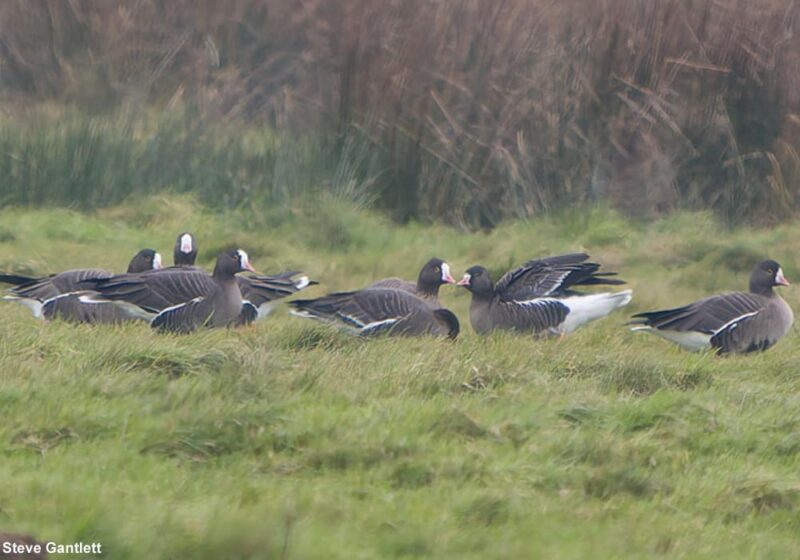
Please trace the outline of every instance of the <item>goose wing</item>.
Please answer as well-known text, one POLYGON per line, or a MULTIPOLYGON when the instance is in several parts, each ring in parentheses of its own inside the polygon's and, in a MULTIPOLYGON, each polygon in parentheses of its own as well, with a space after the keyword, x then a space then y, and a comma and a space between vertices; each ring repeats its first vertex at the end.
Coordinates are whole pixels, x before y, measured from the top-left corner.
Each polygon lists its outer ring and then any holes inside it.
POLYGON ((406 292, 381 288, 376 288, 350 292, 339 292, 311 300, 295 300, 288 303, 296 309, 295 314, 337 324, 362 334, 373 334, 390 330, 394 325, 418 311, 428 311, 426 302, 406 292))
POLYGON ((10 283, 17 286, 8 291, 13 295, 22 298, 28 298, 43 301, 65 293, 80 290, 83 282, 91 280, 108 278, 112 276, 111 272, 101 269, 75 269, 40 278, 34 278, 12 275, 4 275, 0 277, 0 282, 10 283))
POLYGON ((392 277, 380 280, 373 283, 368 286, 367 289, 381 288, 399 290, 412 293, 416 293, 416 283, 401 279, 401 278, 392 277))
POLYGON ((109 278, 89 282, 91 288, 107 299, 114 301, 124 301, 138 306, 150 312, 159 312, 168 308, 209 294, 217 287, 211 275, 202 270, 186 267, 170 267, 141 273, 116 275, 109 278))
POLYGON ((533 299, 537 297, 560 296, 566 295, 570 287, 580 285, 615 284, 625 284, 622 280, 608 278, 617 274, 612 272, 602 273, 598 272, 600 267, 599 263, 585 262, 590 256, 584 253, 569 254, 528 261, 517 269, 508 272, 495 284, 495 291, 503 301, 516 301, 533 299))
POLYGON ((293 270, 274 275, 238 275, 237 279, 243 298, 252 304, 257 308, 266 303, 292 295, 311 285, 317 285, 316 281, 309 280, 306 276, 295 277, 301 273, 293 270))
POLYGON ((713 336, 726 330, 738 328, 734 326, 758 314, 766 305, 765 297, 755 294, 740 292, 733 292, 709 297, 682 307, 650 312, 645 312, 634 315, 633 323, 650 327, 655 329, 682 332, 697 332, 713 336))
POLYGON ((102 324, 117 324, 140 318, 133 315, 111 301, 89 303, 81 299, 91 295, 91 292, 69 292, 44 301, 42 305, 42 315, 46 320, 60 319, 68 322, 77 323, 102 324))

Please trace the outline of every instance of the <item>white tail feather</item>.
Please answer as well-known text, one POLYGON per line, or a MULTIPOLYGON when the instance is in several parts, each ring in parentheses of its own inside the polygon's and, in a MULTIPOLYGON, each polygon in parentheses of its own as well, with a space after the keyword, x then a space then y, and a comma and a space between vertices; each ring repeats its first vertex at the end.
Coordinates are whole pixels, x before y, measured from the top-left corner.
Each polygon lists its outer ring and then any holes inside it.
POLYGON ((616 309, 626 305, 632 300, 632 289, 618 292, 612 292, 569 297, 559 300, 571 310, 559 330, 564 333, 570 333, 579 327, 587 323, 606 316, 616 309))

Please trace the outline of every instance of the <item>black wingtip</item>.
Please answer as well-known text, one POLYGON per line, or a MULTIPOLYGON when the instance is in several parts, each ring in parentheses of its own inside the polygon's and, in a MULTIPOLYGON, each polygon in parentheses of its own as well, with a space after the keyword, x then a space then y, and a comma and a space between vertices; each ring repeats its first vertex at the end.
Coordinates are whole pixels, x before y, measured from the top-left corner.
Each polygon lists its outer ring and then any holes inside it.
POLYGON ((0 275, 0 283, 4 283, 19 286, 36 282, 40 279, 35 278, 17 275, 0 275))

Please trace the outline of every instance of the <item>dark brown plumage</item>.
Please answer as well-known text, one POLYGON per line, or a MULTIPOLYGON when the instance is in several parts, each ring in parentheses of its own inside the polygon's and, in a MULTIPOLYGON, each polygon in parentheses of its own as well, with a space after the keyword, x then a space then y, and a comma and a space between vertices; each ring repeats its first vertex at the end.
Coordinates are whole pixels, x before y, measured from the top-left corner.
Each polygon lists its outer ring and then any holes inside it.
MULTIPOLYGON (((156 314, 167 308, 209 295, 216 287, 213 277, 202 269, 186 266, 178 266, 140 274, 125 274, 90 282, 91 288, 108 300, 125 303, 140 308, 142 314, 156 314)), ((243 310, 236 324, 246 324, 267 315, 271 310, 275 300, 294 294, 308 286, 316 283, 303 276, 295 278, 299 273, 295 272, 286 272, 273 276, 263 275, 237 276, 235 280, 243 297, 243 310)))
POLYGON ((167 308, 158 313, 150 323, 153 328, 162 332, 188 333, 202 327, 218 328, 231 325, 241 313, 243 304, 242 295, 235 277, 239 272, 248 271, 255 272, 246 253, 240 249, 222 252, 218 257, 212 277, 214 287, 205 295, 194 298, 184 303, 167 308))
POLYGON ((433 308, 441 308, 438 297, 440 287, 444 284, 454 284, 455 280, 451 277, 449 264, 438 258, 432 258, 421 269, 416 283, 397 278, 389 278, 377 281, 366 288, 383 288, 401 290, 411 293, 424 300, 433 308))
POLYGON ((383 288, 370 288, 357 291, 332 293, 317 299, 290 301, 289 305, 295 308, 293 315, 324 321, 349 330, 362 336, 371 336, 382 334, 393 336, 434 335, 446 336, 454 340, 459 334, 459 323, 457 317, 447 309, 431 309, 427 302, 406 291, 383 288))
MULTIPOLYGON (((80 296, 87 295, 85 281, 112 277, 112 273, 101 269, 76 269, 42 278, 29 278, 18 276, 1 276, 0 280, 18 284, 3 299, 22 303, 31 309, 35 316, 46 319, 58 318, 74 322, 103 323, 129 320, 130 316, 109 308, 88 307, 80 301, 80 296)), ((161 256, 152 249, 143 249, 134 256, 128 265, 128 272, 134 273, 161 268, 161 256)))
POLYGON ((631 299, 631 290, 626 290, 614 293, 581 294, 572 290, 573 286, 608 284, 622 284, 621 280, 607 278, 615 273, 598 273, 599 264, 583 262, 589 258, 587 254, 571 254, 532 261, 504 275, 495 285, 492 281, 489 272, 482 266, 470 267, 459 284, 471 291, 470 319, 473 327, 478 334, 486 334, 496 329, 538 333, 567 334, 586 323, 605 316, 618 307, 626 305, 631 299))
POLYGON ((757 265, 751 275, 749 292, 736 292, 712 296, 682 307, 636 314, 632 323, 637 324, 632 330, 651 332, 678 344, 684 349, 692 351, 711 348, 720 353, 746 353, 768 349, 787 333, 793 323, 793 313, 787 303, 774 292, 774 286, 788 286, 789 282, 785 278, 779 264, 772 260, 766 260, 757 265))

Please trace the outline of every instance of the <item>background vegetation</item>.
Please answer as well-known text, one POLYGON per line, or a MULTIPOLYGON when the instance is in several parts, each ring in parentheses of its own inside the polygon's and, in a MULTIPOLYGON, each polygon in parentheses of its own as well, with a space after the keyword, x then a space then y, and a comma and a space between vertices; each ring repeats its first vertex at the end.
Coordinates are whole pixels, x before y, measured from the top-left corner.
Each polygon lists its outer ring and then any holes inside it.
MULTIPOLYGON (((744 286, 752 263, 767 246, 793 281, 800 272, 800 226, 723 233, 711 215, 678 213, 643 227, 610 212, 570 213, 529 224, 506 224, 489 233, 464 234, 445 227, 393 226, 374 214, 340 212, 341 221, 321 224, 299 212, 286 224, 259 225, 247 211, 209 213, 191 199, 158 197, 101 211, 93 217, 64 210, 6 211, 0 213, 0 269, 39 273, 87 264, 124 268, 128 255, 147 245, 168 253, 176 232, 190 226, 198 233, 203 266, 208 266, 221 243, 231 241, 249 250, 260 271, 300 266, 325 283, 308 293, 358 286, 387 275, 411 276, 432 253, 449 259, 456 274, 479 262, 498 272, 526 258, 582 248, 629 280, 636 296, 630 307, 561 341, 502 334, 478 338, 467 323, 468 293, 458 288, 443 289, 442 300, 465 321, 459 340, 358 340, 286 315, 285 308, 253 329, 160 337, 141 324, 116 329, 41 323, 20 305, 4 304, 0 324, 0 403, 5 419, 0 426, 0 527, 58 541, 101 541, 109 558, 265 559, 270 558, 790 558, 798 556, 800 520, 800 408, 795 331, 764 355, 724 358, 684 353, 659 339, 623 328, 628 312, 683 302, 710 292, 744 286)), ((782 292, 797 310, 800 298, 791 287, 782 292)))
POLYGON ((203 200, 235 206, 263 200, 271 202, 318 189, 381 208, 396 219, 442 220, 469 228, 494 226, 506 217, 532 217, 563 207, 603 202, 630 215, 648 219, 680 208, 711 209, 728 221, 772 223, 795 214, 800 166, 800 39, 797 4, 790 0, 721 1, 575 0, 372 1, 142 0, 124 2, 9 0, 0 6, 0 84, 6 116, 0 123, 0 200, 22 204, 67 203, 82 207, 116 202, 133 192, 197 190, 203 200))

